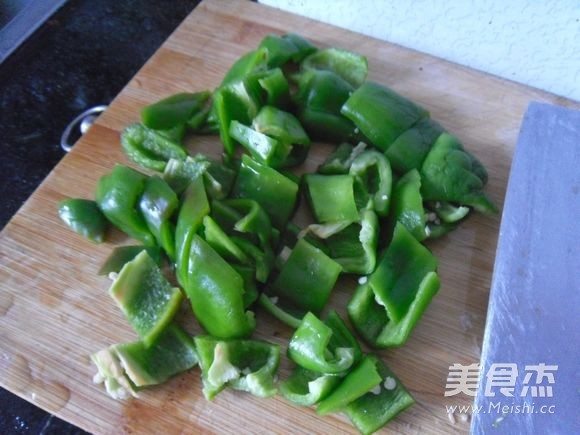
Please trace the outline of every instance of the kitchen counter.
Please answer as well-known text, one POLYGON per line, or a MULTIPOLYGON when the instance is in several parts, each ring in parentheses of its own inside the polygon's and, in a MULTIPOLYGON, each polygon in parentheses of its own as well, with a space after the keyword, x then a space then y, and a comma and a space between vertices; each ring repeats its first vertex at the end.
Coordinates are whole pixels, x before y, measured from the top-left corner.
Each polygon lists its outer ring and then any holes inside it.
MULTIPOLYGON (((177 0, 167 3, 150 0, 101 0, 97 2, 86 0, 72 0, 54 15, 9 58, 0 65, 0 144, 0 178, 0 227, 4 226, 40 183, 64 155, 59 145, 62 132, 72 119, 87 108, 102 104, 108 104, 177 26, 197 5, 198 0, 177 0)), ((0 433, 80 434, 84 432, 0 388, 0 433)))

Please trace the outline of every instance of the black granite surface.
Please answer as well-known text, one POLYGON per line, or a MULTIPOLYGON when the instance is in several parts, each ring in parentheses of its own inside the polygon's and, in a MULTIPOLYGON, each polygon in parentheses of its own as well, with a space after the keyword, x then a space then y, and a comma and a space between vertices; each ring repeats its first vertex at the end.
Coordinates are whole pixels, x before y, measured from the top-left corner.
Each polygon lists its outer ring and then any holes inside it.
MULTIPOLYGON (((184 18, 193 10, 200 0, 175 0, 169 1, 147 0, 73 0, 63 7, 5 62, 0 67, 0 228, 4 226, 64 154, 59 145, 61 134, 68 123, 79 113, 92 106, 109 103, 184 18)), ((0 434, 78 434, 83 432, 0 388, 0 434)))

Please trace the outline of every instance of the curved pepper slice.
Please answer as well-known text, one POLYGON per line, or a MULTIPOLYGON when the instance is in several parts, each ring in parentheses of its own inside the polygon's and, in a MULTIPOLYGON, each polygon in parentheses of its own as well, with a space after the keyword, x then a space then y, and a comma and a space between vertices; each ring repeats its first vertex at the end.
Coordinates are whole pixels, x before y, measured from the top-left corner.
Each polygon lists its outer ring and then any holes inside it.
POLYGON ((98 371, 94 379, 95 383, 104 382, 107 392, 115 399, 125 399, 130 395, 137 396, 137 390, 143 387, 160 384, 164 382, 174 375, 187 370, 196 365, 198 361, 193 339, 176 324, 170 324, 160 335, 156 342, 150 347, 145 346, 141 341, 113 345, 90 356, 98 371))
POLYGON ((355 176, 355 198, 359 204, 359 208, 369 208, 374 210, 378 215, 383 217, 388 214, 391 194, 392 180, 392 174, 389 162, 383 154, 373 150, 361 152, 350 164, 349 174, 355 176))
POLYGON ((280 383, 279 388, 281 394, 288 400, 298 405, 305 406, 310 406, 315 404, 329 395, 334 388, 340 383, 341 379, 340 375, 323 374, 305 369, 298 365, 287 379, 280 383))
POLYGON ((407 229, 417 240, 421 241, 428 237, 426 226, 426 218, 421 191, 421 176, 417 170, 413 169, 406 174, 397 182, 393 191, 392 212, 390 216, 390 228, 393 229, 397 221, 407 228, 407 229))
POLYGON ((305 315, 299 327, 293 335, 288 347, 288 356, 297 364, 305 369, 324 374, 338 374, 347 370, 360 359, 362 354, 359 345, 342 320, 335 311, 331 311, 324 323, 311 313, 305 315))
POLYGON ((244 292, 244 282, 242 277, 206 242, 197 235, 193 235, 190 245, 186 284, 184 289, 190 301, 194 313, 199 322, 206 331, 213 336, 220 338, 237 338, 249 335, 255 327, 255 320, 252 312, 245 312, 243 296, 244 292))
POLYGON ((166 130, 171 129, 177 126, 184 125, 197 113, 204 109, 204 107, 210 96, 210 92, 205 91, 194 93, 180 93, 172 95, 157 102, 141 109, 141 118, 144 125, 155 130, 166 130))
POLYGON ((217 222, 208 215, 203 218, 203 235, 207 243, 226 260, 246 264, 249 262, 249 258, 239 246, 224 232, 217 222))
POLYGON ((430 116, 427 111, 404 97, 396 93, 392 90, 374 82, 366 82, 352 93, 341 109, 341 113, 355 123, 362 133, 380 150, 386 151, 399 136, 423 118, 430 116))
POLYGON ((194 338, 202 371, 203 391, 206 398, 211 401, 221 390, 228 386, 238 390, 245 391, 259 397, 270 397, 276 394, 277 389, 274 384, 274 379, 280 360, 280 349, 278 345, 256 340, 218 340, 211 337, 202 336, 194 338))
POLYGON ((283 228, 286 224, 295 208, 298 190, 298 184, 274 169, 252 160, 249 156, 243 155, 239 171, 232 192, 233 197, 253 199, 258 202, 270 217, 273 225, 279 228, 283 228))
POLYGON ((334 390, 332 393, 318 404, 317 411, 318 415, 324 415, 343 410, 345 406, 364 395, 379 385, 382 380, 377 367, 379 362, 378 358, 372 355, 367 355, 362 360, 355 368, 350 371, 342 381, 334 390))
POLYGON ((350 139, 355 133, 355 125, 347 118, 341 114, 341 108, 355 88, 331 71, 324 71, 312 70, 301 74, 298 80, 298 89, 293 99, 298 109, 298 117, 311 137, 320 141, 340 142, 350 139))
POLYGON ((181 145, 173 141, 165 133, 148 128, 141 124, 131 124, 122 131, 121 136, 121 145, 127 157, 136 163, 146 168, 161 172, 165 169, 167 161, 172 158, 177 159, 185 159, 187 154, 181 145))
POLYGON ((139 202, 139 207, 149 229, 159 244, 165 251, 171 260, 175 261, 175 229, 173 224, 170 220, 173 214, 178 207, 179 203, 177 196, 170 186, 158 176, 154 176, 147 179, 144 191, 139 202))
POLYGON ((311 311, 319 314, 325 306, 341 271, 341 266, 319 249, 314 247, 303 239, 299 239, 276 279, 269 288, 273 294, 282 298, 302 312, 311 311))
POLYGON ((289 34, 280 36, 271 34, 265 37, 261 42, 259 48, 264 48, 268 50, 267 60, 267 64, 270 68, 283 66, 290 61, 299 62, 306 56, 316 51, 316 48, 306 40, 298 35, 294 34, 289 34))
POLYGON ((279 68, 275 68, 264 73, 263 77, 258 79, 259 84, 266 94, 266 104, 278 107, 284 107, 288 105, 290 101, 290 89, 289 84, 281 69, 279 68))
POLYGON ((111 223, 130 236, 149 246, 154 245, 155 241, 153 236, 150 232, 142 215, 137 211, 136 206, 139 199, 145 187, 146 176, 128 167, 117 164, 110 173, 101 177, 97 184, 96 195, 96 202, 99 208, 111 223))
POLYGON ((361 86, 366 79, 368 72, 368 63, 366 57, 346 50, 335 48, 320 49, 304 59, 301 64, 302 71, 317 70, 326 70, 331 71, 340 77, 354 87, 361 86))
POLYGON ((344 411, 356 428, 363 434, 370 434, 377 431, 400 413, 415 403, 414 399, 395 375, 381 360, 378 360, 376 366, 381 379, 379 391, 375 391, 369 392, 345 406, 344 411))
POLYGON ((339 145, 326 159, 319 167, 317 172, 321 174, 328 175, 348 174, 352 163, 359 155, 365 151, 367 145, 363 142, 360 142, 356 147, 346 142, 339 145))
POLYGON ((294 329, 299 327, 301 323, 301 319, 295 317, 291 314, 286 311, 277 304, 278 300, 278 296, 269 297, 263 292, 258 299, 259 305, 276 318, 285 324, 289 326, 294 329))
POLYGON ((421 191, 425 200, 453 202, 470 206, 483 213, 497 213, 497 208, 485 194, 483 188, 487 180, 487 174, 485 169, 475 157, 465 150, 457 138, 451 134, 442 133, 433 146, 422 165, 421 169, 422 185, 421 191))
POLYGON ((401 345, 406 341, 414 327, 439 288, 439 279, 436 273, 437 261, 431 252, 413 237, 411 233, 401 223, 397 222, 391 243, 383 254, 375 271, 368 277, 367 281, 359 285, 347 308, 352 324, 366 341, 377 347, 388 347, 401 345))
POLYGON ((187 189, 182 196, 181 201, 181 207, 177 218, 177 222, 175 234, 176 252, 176 272, 177 278, 181 286, 185 288, 187 281, 188 273, 187 273, 192 239, 200 227, 205 216, 209 214, 210 208, 207 198, 203 182, 201 177, 192 181, 187 189))
POLYGON ((98 207, 95 201, 72 198, 64 200, 59 203, 58 210, 59 216, 72 230, 86 238, 96 243, 103 242, 108 225, 107 219, 98 207))
POLYGON ((131 261, 125 264, 109 290, 110 294, 124 313, 132 327, 136 331, 143 343, 147 347, 151 346, 171 321, 179 307, 182 297, 181 290, 170 285, 155 262, 149 256, 146 251, 142 251, 131 261))
POLYGON ((251 73, 257 71, 265 69, 267 68, 268 50, 265 48, 259 48, 256 50, 250 51, 238 59, 230 68, 224 77, 220 86, 223 87, 241 80, 251 73))
POLYGON ((140 253, 145 249, 151 258, 159 267, 161 264, 162 256, 162 252, 160 248, 156 246, 148 247, 136 245, 129 246, 124 246, 116 247, 99 270, 98 275, 109 275, 111 272, 116 273, 120 272, 124 265, 135 258, 140 253))
POLYGON ((337 222, 341 222, 346 221, 351 222, 359 220, 359 214, 354 195, 354 186, 355 178, 351 175, 329 175, 309 174, 304 176, 304 180, 308 191, 308 198, 316 221, 320 223, 337 222))

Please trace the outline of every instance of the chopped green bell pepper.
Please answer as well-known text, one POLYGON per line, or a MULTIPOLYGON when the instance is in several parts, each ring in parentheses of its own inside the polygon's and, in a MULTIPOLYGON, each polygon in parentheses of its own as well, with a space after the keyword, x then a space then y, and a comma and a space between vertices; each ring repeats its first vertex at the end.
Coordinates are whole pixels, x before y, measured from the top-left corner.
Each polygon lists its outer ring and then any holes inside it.
POLYGON ((305 315, 300 325, 292 337, 288 347, 288 356, 301 367, 322 374, 336 374, 345 372, 359 360, 362 354, 359 345, 337 313, 333 309, 324 323, 310 312, 305 315))
POLYGON ((426 230, 427 222, 421 194, 421 176, 417 170, 413 169, 398 180, 393 191, 392 213, 389 218, 389 223, 391 230, 394 229, 395 224, 399 222, 406 227, 417 240, 421 241, 428 237, 426 230))
POLYGON ((185 125, 192 117, 204 109, 205 104, 207 103, 211 94, 207 91, 194 93, 180 93, 170 96, 155 103, 144 107, 141 111, 141 118, 144 125, 155 130, 167 130, 181 125, 185 125))
POLYGON ((366 82, 356 90, 344 104, 341 110, 342 114, 351 120, 372 143, 382 151, 386 151, 397 138, 423 118, 428 117, 428 112, 424 109, 390 89, 373 82, 366 82))
POLYGON ((333 153, 331 153, 319 167, 317 173, 325 175, 331 175, 348 174, 352 163, 358 156, 366 150, 366 144, 362 142, 355 146, 345 142, 338 146, 333 153))
POLYGON ((243 298, 244 290, 244 282, 242 277, 206 242, 198 236, 194 234, 190 243, 189 259, 187 267, 187 277, 184 289, 190 301, 194 313, 199 322, 206 331, 213 336, 220 338, 237 338, 247 336, 253 331, 256 323, 252 312, 245 311, 243 298))
POLYGON ((99 270, 98 275, 109 275, 111 272, 116 273, 120 272, 124 265, 135 258, 140 253, 144 250, 146 250, 148 254, 155 263, 160 267, 162 260, 162 253, 160 248, 156 246, 149 247, 141 246, 123 246, 119 247, 116 247, 99 270))
POLYGON ((405 342, 439 287, 439 279, 436 273, 437 261, 431 252, 415 239, 403 224, 397 222, 391 243, 383 254, 375 271, 369 276, 367 281, 359 285, 347 308, 352 324, 366 341, 376 347, 400 346, 405 342))
POLYGON ((259 84, 266 94, 266 98, 265 101, 267 105, 278 107, 286 107, 290 102, 290 89, 289 84, 281 69, 279 68, 275 68, 264 73, 262 77, 257 80, 259 84))
POLYGON ((354 184, 355 178, 351 175, 330 175, 306 174, 304 179, 307 189, 309 201, 316 221, 320 223, 339 222, 347 221, 347 222, 359 221, 359 214, 355 200, 354 191, 354 184))
POLYGON ((355 176, 355 198, 360 208, 369 208, 375 211, 377 215, 383 217, 388 214, 391 194, 392 180, 392 174, 389 162, 384 155, 374 150, 369 150, 361 153, 353 160, 350 166, 349 174, 355 176))
POLYGON ((95 202, 90 200, 72 198, 64 200, 59 203, 58 210, 59 217, 66 223, 69 228, 86 238, 96 243, 100 243, 104 241, 105 234, 108 226, 108 221, 95 202))
POLYGON ((316 48, 307 41, 298 35, 290 34, 281 36, 270 34, 265 37, 261 42, 259 48, 264 48, 268 50, 267 61, 268 68, 281 67, 290 61, 295 62, 300 62, 306 56, 316 51, 316 48))
POLYGON ((422 185, 421 190, 424 200, 431 201, 442 201, 453 202, 469 206, 483 213, 497 213, 497 208, 485 194, 483 188, 487 180, 487 174, 484 168, 476 158, 464 149, 462 145, 456 137, 447 133, 442 133, 433 146, 422 165, 421 169, 422 185))
POLYGON ((137 333, 145 346, 150 347, 172 320, 182 300, 181 290, 170 285, 153 259, 144 250, 131 261, 125 264, 109 290, 110 294, 124 313, 132 327, 137 333))
POLYGON ((259 296, 258 301, 259 305, 276 318, 285 324, 289 326, 294 329, 298 328, 301 323, 301 319, 299 319, 290 314, 277 304, 278 300, 278 296, 270 297, 263 293, 259 296))
POLYGON ((292 373, 289 378, 280 383, 279 389, 284 398, 298 405, 305 406, 310 406, 315 404, 329 395, 334 388, 340 383, 341 379, 340 375, 323 374, 305 369, 303 367, 297 366, 292 373))
POLYGON ((223 87, 238 82, 253 72, 263 70, 267 68, 268 50, 265 48, 258 48, 258 49, 247 53, 238 59, 230 68, 224 77, 220 86, 223 87))
POLYGON ((140 241, 148 246, 154 245, 155 241, 153 236, 150 232, 142 215, 137 211, 136 206, 140 197, 144 190, 147 177, 131 168, 117 164, 110 173, 101 177, 97 184, 96 195, 96 202, 99 208, 111 223, 130 236, 140 241))
POLYGON ((329 48, 319 50, 304 59, 301 64, 302 71, 317 70, 325 70, 333 72, 355 88, 361 86, 366 79, 368 72, 368 65, 366 57, 349 51, 336 48, 329 48))
POLYGON ((179 206, 179 202, 176 194, 164 180, 157 176, 154 176, 147 179, 144 191, 139 202, 139 207, 149 229, 159 244, 164 250, 173 262, 175 259, 175 229, 173 224, 170 220, 173 214, 179 206))
POLYGON ((280 360, 280 347, 274 344, 255 340, 218 340, 214 338, 205 336, 199 336, 194 339, 199 356, 199 362, 202 370, 203 392, 207 400, 211 400, 221 391, 228 386, 238 390, 246 391, 258 397, 270 397, 276 394, 276 388, 274 379, 280 360))

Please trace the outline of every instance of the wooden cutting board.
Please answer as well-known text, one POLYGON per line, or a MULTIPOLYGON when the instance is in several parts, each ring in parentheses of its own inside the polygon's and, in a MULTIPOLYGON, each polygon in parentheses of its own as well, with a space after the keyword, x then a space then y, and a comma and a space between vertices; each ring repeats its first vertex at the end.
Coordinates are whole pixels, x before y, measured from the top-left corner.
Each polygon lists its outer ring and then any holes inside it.
MULTIPOLYGON (((199 5, 124 89, 98 121, 57 166, 0 234, 0 383, 4 387, 43 408, 91 432, 206 433, 343 433, 355 431, 343 416, 318 417, 311 409, 298 408, 279 398, 259 399, 234 391, 223 391, 212 404, 203 398, 198 368, 143 393, 140 400, 115 401, 91 381, 94 371, 88 355, 119 341, 132 340, 136 337, 107 293, 110 281, 96 273, 115 244, 130 242, 115 234, 112 241, 97 247, 71 232, 59 220, 56 212, 57 202, 67 197, 92 197, 96 181, 117 162, 128 163, 119 147, 119 132, 129 123, 139 120, 139 107, 176 92, 214 89, 228 68, 240 55, 256 47, 266 33, 298 32, 321 46, 336 46, 360 52, 369 58, 370 78, 388 85, 427 108, 438 121, 464 141, 488 168, 490 176, 488 191, 497 204, 502 204, 513 150, 521 118, 531 99, 579 108, 580 104, 416 52, 250 2, 211 0, 199 5)), ((469 396, 443 397, 449 364, 478 362, 500 217, 472 216, 451 235, 429 244, 440 260, 441 289, 404 348, 379 352, 417 399, 417 404, 388 425, 387 431, 398 433, 434 433, 467 432, 470 423, 448 417, 445 405, 470 405, 469 396)), ((260 311, 256 336, 286 345, 291 330, 260 311)), ((200 137, 189 142, 192 151, 218 156, 222 147, 216 137, 200 137)), ((342 279, 334 292, 331 305, 342 310, 354 287, 354 280, 342 279)), ((314 145, 305 169, 312 171, 331 148, 323 145, 314 145)), ((283 361, 279 377, 284 378, 289 373, 289 362, 283 361)))

